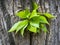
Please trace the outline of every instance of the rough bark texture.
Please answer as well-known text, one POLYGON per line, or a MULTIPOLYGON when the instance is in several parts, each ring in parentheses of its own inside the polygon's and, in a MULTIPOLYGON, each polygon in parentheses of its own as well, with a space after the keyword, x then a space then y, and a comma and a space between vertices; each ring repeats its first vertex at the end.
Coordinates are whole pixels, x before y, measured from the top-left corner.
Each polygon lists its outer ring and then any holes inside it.
POLYGON ((60 45, 60 0, 0 0, 0 45, 60 45), (16 36, 14 33, 8 33, 8 31, 14 23, 18 21, 19 20, 21 20, 19 18, 15 16, 15 12, 18 10, 22 10, 26 8, 27 6, 31 11, 32 7, 32 3, 30 2, 34 1, 39 5, 40 5, 39 11, 42 12, 48 12, 56 16, 57 16, 56 19, 51 20, 50 22, 50 26, 48 27, 49 33, 45 34, 43 32, 40 34, 32 34, 28 32, 24 34, 26 35, 23 37, 22 36, 17 34, 16 36))

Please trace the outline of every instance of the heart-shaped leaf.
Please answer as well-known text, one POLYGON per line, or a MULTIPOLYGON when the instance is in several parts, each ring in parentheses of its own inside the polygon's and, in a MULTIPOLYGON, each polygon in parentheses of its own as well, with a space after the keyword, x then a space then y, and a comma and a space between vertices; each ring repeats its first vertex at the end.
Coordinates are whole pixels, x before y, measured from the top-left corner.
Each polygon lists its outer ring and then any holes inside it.
POLYGON ((44 16, 40 16, 40 23, 44 23, 49 25, 49 24, 47 20, 44 16))
POLYGON ((16 17, 17 16, 21 18, 28 18, 30 16, 30 12, 27 8, 26 10, 20 11, 16 13, 16 17))
POLYGON ((34 26, 35 27, 39 28, 40 18, 41 17, 37 16, 30 19, 30 25, 34 26))
POLYGON ((29 25, 27 29, 31 32, 37 33, 37 28, 33 26, 29 25))

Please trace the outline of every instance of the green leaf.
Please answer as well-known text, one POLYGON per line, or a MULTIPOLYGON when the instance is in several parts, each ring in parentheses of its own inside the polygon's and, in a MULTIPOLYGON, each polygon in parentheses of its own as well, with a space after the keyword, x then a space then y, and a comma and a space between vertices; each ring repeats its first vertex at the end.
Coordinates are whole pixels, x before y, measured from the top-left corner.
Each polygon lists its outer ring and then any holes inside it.
POLYGON ((48 21, 47 20, 44 16, 40 16, 40 23, 45 23, 49 25, 48 21))
POLYGON ((44 33, 48 32, 48 31, 45 24, 41 24, 40 26, 42 31, 46 32, 44 33))
POLYGON ((39 16, 39 14, 38 16, 36 10, 33 10, 31 14, 30 19, 34 17, 39 16))
POLYGON ((28 25, 28 24, 24 26, 21 30, 21 34, 23 37, 24 31, 28 25))
POLYGON ((38 27, 37 32, 38 33, 40 33, 40 29, 38 27))
POLYGON ((20 23, 20 21, 18 21, 18 22, 14 24, 8 32, 12 32, 16 30, 20 23))
POLYGON ((37 16, 30 19, 30 25, 34 26, 35 27, 39 28, 40 18, 41 17, 37 16))
POLYGON ((28 24, 28 20, 23 20, 25 21, 21 21, 21 23, 20 23, 18 28, 16 29, 16 33, 20 30, 26 25, 28 24))
POLYGON ((42 14, 48 18, 56 18, 56 16, 51 15, 53 14, 47 13, 42 14))
POLYGON ((30 11, 27 9, 16 13, 16 17, 17 16, 21 18, 28 18, 30 15, 30 11))
POLYGON ((38 4, 34 2, 32 4, 33 10, 36 9, 38 9, 38 4))
POLYGON ((33 26, 29 25, 28 28, 29 31, 32 32, 37 33, 37 28, 33 26))

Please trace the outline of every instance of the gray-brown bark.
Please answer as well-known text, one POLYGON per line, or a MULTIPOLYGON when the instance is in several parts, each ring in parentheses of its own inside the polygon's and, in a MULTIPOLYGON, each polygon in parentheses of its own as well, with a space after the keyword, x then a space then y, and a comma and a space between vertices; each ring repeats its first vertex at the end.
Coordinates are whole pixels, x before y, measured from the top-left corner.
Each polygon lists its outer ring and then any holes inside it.
POLYGON ((0 45, 60 45, 60 0, 0 0, 0 45), (18 10, 22 10, 26 8, 27 7, 30 9, 32 9, 32 5, 31 1, 33 1, 37 2, 40 6, 39 11, 42 12, 48 12, 56 16, 57 16, 57 18, 52 20, 51 19, 50 27, 48 27, 49 33, 45 34, 43 32, 40 34, 34 34, 28 33, 30 32, 25 33, 25 37, 21 37, 23 36, 17 34, 16 36, 14 33, 8 33, 8 31, 14 23, 18 21, 19 20, 21 20, 19 18, 15 16, 15 12, 18 10))

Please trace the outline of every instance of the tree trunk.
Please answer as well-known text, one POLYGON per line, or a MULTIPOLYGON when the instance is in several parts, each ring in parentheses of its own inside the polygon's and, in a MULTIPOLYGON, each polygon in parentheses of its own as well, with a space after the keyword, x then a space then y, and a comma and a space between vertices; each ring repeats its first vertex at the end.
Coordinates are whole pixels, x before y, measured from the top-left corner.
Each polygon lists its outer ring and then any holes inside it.
POLYGON ((59 17, 60 13, 60 0, 0 0, 0 45, 60 45, 60 15, 59 17), (42 32, 43 33, 37 34, 32 34, 28 32, 25 33, 24 37, 22 37, 22 36, 18 34, 16 35, 13 33, 8 33, 8 31, 14 23, 20 20, 19 18, 15 16, 15 13, 16 11, 25 9, 26 7, 30 9, 31 11, 32 9, 32 2, 31 4, 32 1, 36 2, 39 6, 40 5, 39 11, 42 12, 48 12, 56 16, 57 16, 56 19, 51 20, 50 22, 50 26, 48 27, 47 25, 49 33, 46 34, 42 32))

